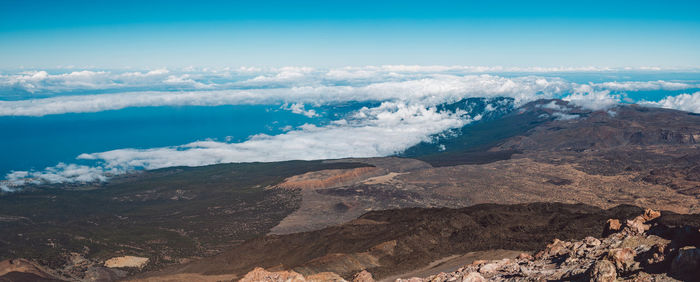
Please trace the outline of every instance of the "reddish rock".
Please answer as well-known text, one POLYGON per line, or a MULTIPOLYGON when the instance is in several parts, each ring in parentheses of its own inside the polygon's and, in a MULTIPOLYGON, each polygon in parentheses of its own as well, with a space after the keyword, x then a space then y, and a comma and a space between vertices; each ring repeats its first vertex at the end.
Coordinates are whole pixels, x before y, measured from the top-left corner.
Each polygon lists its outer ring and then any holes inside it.
POLYGON ((641 234, 650 229, 650 225, 646 224, 645 223, 656 218, 660 217, 660 212, 650 209, 646 209, 644 214, 640 215, 631 220, 627 220, 625 224, 625 231, 630 234, 634 235, 641 234))
MULTIPOLYGON (((601 243, 601 241, 596 238, 588 236, 589 237, 584 238, 584 242, 587 246, 592 247, 596 247, 600 245, 601 243)), ((619 220, 618 223, 619 225, 619 220)))
POLYGON ((372 274, 365 270, 361 270, 363 271, 356 273, 353 277, 352 281, 355 282, 375 282, 374 278, 373 278, 372 274))
POLYGON ((664 261, 667 249, 667 247, 665 244, 657 243, 658 244, 654 244, 646 255, 645 258, 646 259, 645 263, 648 265, 656 264, 664 261))
POLYGON ((498 271, 501 265, 499 263, 495 262, 491 263, 489 263, 481 265, 479 268, 479 273, 483 274, 487 274, 494 273, 498 271))
POLYGON ((486 282, 487 280, 480 274, 476 272, 471 272, 464 276, 461 281, 464 282, 486 282))
POLYGON ((642 216, 639 216, 632 220, 627 220, 625 226, 625 231, 626 231, 630 234, 635 235, 642 234, 650 228, 650 225, 644 224, 646 222, 642 216))
POLYGON ((646 209, 643 215, 642 216, 645 221, 649 221, 657 218, 661 216, 661 215, 660 211, 656 211, 651 209, 646 209))
POLYGON ((700 251, 692 247, 683 248, 673 262, 674 273, 669 273, 671 264, 667 258, 672 250, 669 246, 672 242, 647 232, 650 225, 644 224, 658 217, 660 213, 647 209, 643 214, 621 225, 619 220, 608 220, 606 228, 619 231, 601 239, 587 237, 581 240, 563 241, 555 239, 543 250, 532 256, 526 253, 521 253, 513 260, 508 259, 484 261, 478 260, 451 273, 442 273, 425 278, 413 278, 396 280, 402 282, 498 281, 565 281, 587 279, 591 281, 602 281, 606 282, 623 281, 652 282, 670 277, 687 281, 698 281, 700 265, 700 251))
POLYGON ((292 271, 288 271, 270 272, 262 268, 257 267, 245 275, 239 282, 302 282, 306 281, 304 277, 300 274, 296 272, 292 271))
POLYGON ((489 262, 486 260, 474 260, 471 264, 471 265, 475 265, 475 266, 483 264, 489 262))
MULTIPOLYGON (((644 224, 660 216, 657 211, 647 210, 641 215, 627 221, 621 228, 619 220, 609 220, 606 226, 619 231, 602 239, 587 237, 581 240, 562 241, 555 239, 542 251, 533 256, 527 253, 521 253, 514 259, 490 260, 476 260, 452 273, 441 273, 424 278, 397 279, 397 282, 447 282, 470 281, 565 281, 586 279, 590 281, 602 281, 606 282, 623 281, 652 282, 661 279, 673 278, 688 281, 696 281, 700 274, 700 250, 694 247, 686 247, 678 250, 677 244, 687 244, 667 240, 652 234, 658 231, 647 232, 650 225, 644 224), (672 254, 677 254, 672 261, 668 259, 672 254)), ((246 276, 243 281, 337 281, 346 281, 334 273, 321 273, 303 277, 294 271, 268 272, 258 267, 246 276)), ((396 241, 388 241, 371 248, 371 253, 386 254, 394 252, 396 241)), ((372 275, 365 270, 354 275, 353 280, 359 282, 374 281, 372 275)))
POLYGON ((611 235, 609 234, 615 233, 620 231, 622 226, 619 220, 617 219, 608 219, 605 225, 604 230, 604 236, 611 235))
POLYGON ((564 242, 560 240, 555 238, 551 244, 548 244, 545 253, 546 256, 557 256, 565 254, 568 250, 567 249, 566 242, 564 242))
POLYGON ((534 259, 530 254, 526 253, 522 253, 517 256, 517 259, 522 260, 532 260, 534 259))
POLYGON ((541 259, 545 256, 546 252, 543 250, 538 252, 534 255, 535 260, 536 259, 541 259))
POLYGON ((614 264, 618 271, 622 272, 626 272, 630 271, 634 269, 636 264, 637 264, 634 259, 636 255, 635 251, 629 248, 620 248, 614 249, 609 251, 607 257, 610 261, 614 264))

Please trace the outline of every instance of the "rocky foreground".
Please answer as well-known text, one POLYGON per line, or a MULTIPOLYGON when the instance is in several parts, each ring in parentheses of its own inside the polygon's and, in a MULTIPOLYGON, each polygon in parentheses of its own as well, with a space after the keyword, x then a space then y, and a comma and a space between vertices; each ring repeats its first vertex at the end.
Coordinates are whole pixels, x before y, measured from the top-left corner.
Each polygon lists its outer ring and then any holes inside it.
MULTIPOLYGON (((584 281, 700 281, 700 229, 685 227, 669 227, 656 221, 660 216, 660 212, 648 209, 644 213, 630 220, 610 219, 605 223, 605 237, 601 238, 587 237, 582 240, 572 241, 563 241, 556 239, 534 255, 523 253, 515 259, 507 259, 486 261, 478 260, 453 272, 438 274, 423 278, 396 279, 396 281, 416 282, 427 281, 547 281, 551 280, 584 281)), ((330 272, 326 272, 305 276, 293 271, 269 272, 262 268, 256 268, 244 276, 240 281, 347 281, 337 274, 330 272)), ((352 281, 374 281, 371 274, 364 270, 353 275, 352 281)))

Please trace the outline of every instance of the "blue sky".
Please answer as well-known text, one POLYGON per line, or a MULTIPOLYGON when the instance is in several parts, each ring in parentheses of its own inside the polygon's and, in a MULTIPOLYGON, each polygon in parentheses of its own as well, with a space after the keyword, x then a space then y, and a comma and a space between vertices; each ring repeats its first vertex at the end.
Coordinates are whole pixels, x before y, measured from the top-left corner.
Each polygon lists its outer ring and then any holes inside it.
POLYGON ((700 3, 696 1, 504 1, 205 1, 26 1, 4 0, 0 2, 0 69, 66 67, 64 66, 107 68, 144 68, 198 66, 282 66, 286 65, 325 66, 404 64, 438 65, 569 66, 635 66, 700 67, 700 3))

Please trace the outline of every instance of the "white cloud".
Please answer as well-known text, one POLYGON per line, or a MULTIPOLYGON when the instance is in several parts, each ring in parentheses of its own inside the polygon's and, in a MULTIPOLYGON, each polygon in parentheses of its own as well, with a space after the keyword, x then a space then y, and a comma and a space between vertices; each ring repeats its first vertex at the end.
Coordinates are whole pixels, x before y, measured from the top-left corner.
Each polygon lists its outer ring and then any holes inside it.
POLYGON ((6 175, 5 180, 0 182, 0 189, 6 192, 10 192, 18 190, 22 186, 28 184, 63 183, 80 183, 103 182, 107 180, 111 176, 127 172, 127 169, 117 168, 105 168, 101 166, 91 166, 71 164, 60 163, 55 166, 48 167, 42 171, 14 171, 6 175))
POLYGON ((657 102, 650 102, 648 101, 640 102, 640 104, 645 105, 685 111, 696 113, 700 113, 700 92, 696 92, 692 94, 681 94, 674 96, 668 96, 657 102))
POLYGON ((289 110, 296 114, 301 114, 310 118, 316 117, 319 116, 314 109, 306 110, 304 104, 300 103, 294 103, 291 105, 286 105, 286 104, 281 107, 284 109, 289 110))
MULTIPOLYGON (((66 69, 58 73, 52 73, 42 70, 23 72, 5 75, 0 75, 0 92, 21 90, 45 96, 77 91, 101 90, 124 91, 136 89, 161 90, 194 90, 201 89, 222 90, 229 89, 312 86, 351 83, 356 86, 366 85, 371 83, 431 78, 436 75, 453 75, 460 76, 481 74, 514 73, 526 73, 542 75, 555 73, 588 72, 643 71, 648 69, 620 69, 600 67, 527 67, 443 66, 395 65, 348 67, 325 69, 318 69, 306 67, 259 68, 251 67, 229 68, 216 69, 187 67, 177 70, 159 69, 144 71, 133 71, 127 72, 100 70, 91 70, 73 71, 66 69)), ((616 82, 591 83, 597 90, 634 91, 649 89, 681 89, 698 88, 697 84, 661 81, 616 82)))
POLYGON ((303 81, 305 77, 313 72, 315 70, 313 68, 303 67, 284 67, 279 69, 276 73, 269 75, 260 75, 248 80, 241 82, 241 84, 250 85, 259 85, 285 83, 292 83, 296 82, 303 81))
POLYGON ((564 105, 558 105, 556 101, 552 101, 549 103, 541 105, 537 105, 537 107, 539 107, 556 111, 565 112, 572 110, 564 105))
POLYGON ((233 94, 222 92, 142 92, 109 94, 62 96, 39 99, 12 101, 0 101, 0 116, 40 116, 53 114, 98 112, 103 111, 121 109, 129 107, 164 106, 182 106, 186 105, 211 106, 229 104, 244 104, 247 97, 253 94, 244 91, 233 94))
MULTIPOLYGON (((579 118, 580 116, 576 114, 568 114, 572 109, 565 105, 561 105, 555 100, 545 104, 540 104, 536 105, 536 107, 545 109, 552 110, 551 115, 557 119, 555 120, 570 120, 579 118)), ((548 118, 549 114, 544 113, 539 116, 541 118, 548 118)))
POLYGON ((75 89, 96 89, 102 87, 112 87, 116 85, 109 77, 109 73, 102 71, 76 71, 68 73, 53 75, 45 71, 36 71, 22 72, 18 74, 2 76, 0 78, 0 89, 5 88, 15 88, 24 90, 31 93, 44 90, 50 88, 59 91, 63 91, 75 89))
POLYGON ((168 76, 167 79, 163 80, 163 83, 171 85, 176 85, 186 87, 188 86, 193 88, 200 89, 207 89, 212 88, 215 86, 202 83, 194 80, 191 76, 187 74, 177 76, 173 75, 168 76))
MULTIPOLYGON (((366 70, 405 73, 411 73, 428 72, 432 73, 439 72, 451 72, 474 73, 511 73, 515 72, 530 73, 574 72, 607 72, 623 70, 616 68, 587 66, 588 67, 518 67, 496 66, 467 66, 455 65, 451 66, 435 65, 384 65, 380 66, 350 67, 344 69, 355 70, 359 69, 366 70)), ((647 68, 643 69, 629 68, 625 68, 624 70, 650 70, 647 68)))
POLYGON ((452 128, 460 127, 476 118, 463 117, 464 113, 438 112, 436 108, 402 102, 383 102, 379 107, 361 109, 346 118, 321 127, 309 124, 304 125, 295 130, 273 136, 262 134, 252 136, 249 140, 239 143, 231 143, 211 141, 200 141, 174 147, 165 147, 142 150, 138 149, 122 149, 98 153, 82 154, 77 159, 98 161, 99 165, 93 167, 70 164, 60 164, 42 171, 16 172, 6 178, 11 181, 26 181, 30 183, 88 182, 103 181, 113 174, 117 174, 140 168, 153 169, 174 166, 197 166, 220 163, 257 161, 307 160, 352 157, 368 157, 385 156, 399 152, 422 141, 429 141, 430 136, 452 128))
POLYGON ((217 83, 210 83, 210 77, 226 77, 226 74, 217 72, 201 73, 184 73, 174 74, 166 69, 157 69, 144 72, 127 72, 93 71, 88 70, 51 74, 46 71, 31 71, 8 75, 0 75, 0 91, 11 91, 22 90, 30 93, 41 94, 60 94, 64 92, 92 90, 119 90, 139 88, 160 89, 169 89, 176 87, 183 89, 197 89, 218 87, 217 83))
MULTIPOLYGON (((651 81, 613 82, 578 84, 559 78, 528 75, 511 77, 483 74, 458 74, 449 72, 469 70, 483 71, 489 68, 456 66, 399 66, 349 67, 321 71, 310 68, 246 69, 223 69, 194 73, 175 73, 166 69, 160 69, 143 72, 114 73, 103 71, 77 71, 61 74, 50 74, 44 71, 27 72, 14 75, 0 76, 0 89, 9 85, 32 92, 89 89, 104 91, 111 89, 131 89, 114 93, 83 95, 61 95, 49 98, 0 101, 0 116, 41 116, 51 114, 95 112, 133 107, 160 106, 208 106, 250 104, 312 104, 316 105, 352 101, 411 101, 434 105, 469 97, 513 97, 516 101, 516 105, 542 98, 562 98, 591 109, 604 109, 621 100, 609 91, 669 90, 690 89, 699 85, 685 82, 651 81), (135 91, 139 87, 162 90, 135 91)), ((538 69, 553 71, 559 69, 538 69)))
MULTIPOLYGON (((377 70, 361 69, 344 68, 342 69, 332 69, 324 74, 325 78, 333 80, 365 80, 373 78, 381 75, 377 70)), ((393 74, 394 76, 398 76, 397 74, 393 74)))
POLYGON ((594 91, 590 85, 581 85, 571 94, 561 99, 567 101, 574 105, 582 108, 596 111, 601 110, 606 110, 619 104, 621 101, 620 95, 615 94, 611 94, 609 90, 599 91, 594 91))
POLYGON ((194 166, 214 163, 252 161, 275 161, 295 159, 315 159, 382 156, 399 152, 421 141, 426 141, 429 136, 451 128, 462 126, 467 120, 461 119, 458 115, 442 112, 419 105, 409 105, 405 103, 385 102, 375 108, 364 108, 341 122, 321 127, 309 124, 302 126, 297 130, 274 136, 264 135, 257 135, 242 143, 224 143, 212 141, 195 142, 177 147, 170 147, 145 150, 124 149, 84 155, 80 157, 104 160, 110 168, 141 167, 149 169, 180 165, 194 166))
POLYGON ((7 184, 0 181, 0 192, 14 192, 19 189, 17 187, 13 187, 7 184))
POLYGON ((353 101, 385 101, 389 100, 417 102, 432 105, 453 101, 468 97, 512 97, 519 104, 538 99, 555 97, 572 90, 572 84, 558 78, 544 78, 531 76, 510 78, 488 75, 468 75, 464 76, 446 75, 435 75, 434 77, 403 81, 373 83, 363 86, 302 86, 287 88, 264 89, 166 92, 161 91, 127 92, 111 94, 77 95, 13 101, 0 101, 0 116, 40 116, 52 114, 96 112, 134 107, 159 106, 211 106, 224 105, 302 103, 325 104, 353 101))
POLYGON ((615 91, 640 91, 663 90, 680 90, 696 88, 700 88, 700 84, 678 82, 674 82, 659 80, 655 81, 636 81, 616 82, 593 83, 589 84, 599 89, 605 89, 615 91))
POLYGON ((555 112, 551 114, 553 115, 552 116, 556 117, 557 120, 570 120, 579 118, 581 116, 574 114, 570 114, 559 112, 555 112))

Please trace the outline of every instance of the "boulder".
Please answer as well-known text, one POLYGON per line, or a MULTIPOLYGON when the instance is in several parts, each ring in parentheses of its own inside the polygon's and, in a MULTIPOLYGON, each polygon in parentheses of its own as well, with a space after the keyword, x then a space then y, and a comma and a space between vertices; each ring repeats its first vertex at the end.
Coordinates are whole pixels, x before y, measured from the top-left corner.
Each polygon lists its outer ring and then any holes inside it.
POLYGON ((507 259, 503 259, 501 260, 496 260, 480 265, 478 272, 484 275, 501 271, 504 271, 511 270, 512 266, 511 267, 512 263, 511 260, 507 259))
POLYGON ((657 218, 661 215, 659 211, 655 211, 651 209, 646 209, 643 215, 638 216, 631 220, 627 220, 625 224, 625 230, 629 234, 635 235, 642 234, 646 231, 650 229, 650 225, 646 224, 647 222, 657 218))
POLYGON ((650 221, 657 218, 661 216, 661 215, 660 211, 656 211, 651 209, 646 209, 643 215, 642 216, 645 221, 650 221))
POLYGON ((668 249, 666 244, 656 243, 650 247, 649 251, 643 253, 641 257, 641 261, 648 267, 659 264, 665 261, 668 249))
POLYGON ((296 272, 292 271, 288 271, 270 272, 261 267, 257 267, 246 274, 240 281, 241 282, 302 282, 306 281, 304 277, 300 274, 296 272))
MULTIPOLYGON (((596 238, 588 236, 589 237, 584 238, 584 243, 589 247, 596 247, 600 245, 601 243, 601 241, 596 238)), ((619 220, 618 223, 619 225, 619 220)))
POLYGON ((619 220, 617 219, 608 219, 604 227, 604 236, 608 236, 609 235, 620 231, 622 226, 619 220))
POLYGON ((372 274, 365 270, 361 270, 363 271, 356 273, 353 277, 352 281, 355 282, 373 282, 375 281, 372 275, 372 274))
POLYGON ((487 263, 489 261, 485 260, 474 260, 471 264, 471 265, 476 266, 487 263))
POLYGON ((534 259, 531 254, 525 253, 520 253, 517 257, 517 259, 522 260, 532 260, 534 259))
POLYGON ((643 224, 646 222, 642 216, 639 216, 632 220, 626 220, 625 226, 625 230, 628 234, 635 235, 643 234, 645 231, 649 230, 650 226, 651 225, 643 224))
POLYGON ((609 251, 607 255, 607 259, 611 261, 619 272, 628 272, 633 270, 638 267, 638 263, 634 259, 636 255, 636 252, 630 248, 616 248, 618 249, 613 249, 609 251))
POLYGON ((590 281, 601 282, 611 282, 616 281, 617 277, 617 273, 615 265, 611 261, 605 260, 597 260, 589 270, 589 277, 588 277, 590 281))
POLYGON ((477 272, 471 272, 464 276, 461 281, 464 282, 485 282, 487 281, 482 275, 477 272))
POLYGON ((551 244, 548 244, 546 249, 545 250, 545 255, 546 257, 553 256, 558 256, 566 254, 568 252, 567 247, 567 242, 565 242, 555 238, 551 244))

